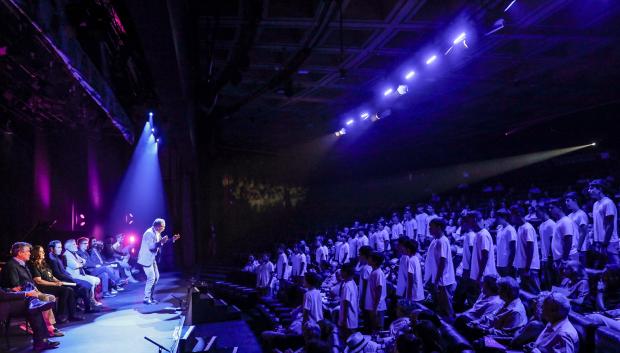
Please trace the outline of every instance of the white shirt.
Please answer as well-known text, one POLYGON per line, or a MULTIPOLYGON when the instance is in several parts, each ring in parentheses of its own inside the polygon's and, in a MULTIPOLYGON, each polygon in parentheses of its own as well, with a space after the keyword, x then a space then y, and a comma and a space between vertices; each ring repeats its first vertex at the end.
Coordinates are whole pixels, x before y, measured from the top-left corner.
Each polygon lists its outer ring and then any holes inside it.
MULTIPOLYGON (((361 300, 362 296, 362 290, 364 290, 363 283, 364 281, 368 282, 368 280, 372 271, 372 267, 370 265, 366 264, 361 267, 360 274, 359 273, 360 278, 358 283, 359 283, 358 291, 360 300, 361 300)), ((368 293, 368 284, 366 287, 366 297, 368 293)), ((366 303, 361 303, 362 307, 366 303)))
MULTIPOLYGON (((569 216, 575 223, 577 225, 578 229, 580 229, 582 225, 588 226, 589 222, 589 220, 588 216, 583 210, 579 209, 579 210, 572 212, 569 216)), ((581 249, 578 250, 580 251, 587 251, 588 247, 588 233, 586 229, 586 232, 583 243, 581 249)))
POLYGON ((336 262, 339 262, 339 258, 340 250, 343 244, 341 241, 337 241, 334 246, 334 258, 336 262))
POLYGON ((498 295, 490 296, 485 296, 482 292, 474 304, 470 309, 466 311, 467 314, 475 319, 479 319, 486 315, 494 313, 504 305, 503 301, 498 295))
POLYGON ((349 259, 353 258, 357 256, 357 239, 355 238, 351 238, 348 240, 349 250, 349 259))
POLYGON ((464 270, 468 270, 472 267, 470 267, 472 255, 472 249, 474 244, 475 236, 476 238, 476 233, 472 231, 467 231, 463 236, 463 244, 462 265, 464 270))
POLYGON ((338 323, 340 327, 345 327, 350 329, 354 329, 358 327, 359 306, 358 291, 357 286, 353 280, 344 282, 342 286, 339 294, 340 298, 340 302, 339 321, 338 323), (345 313, 344 308, 344 302, 348 302, 348 309, 345 313))
POLYGON ((404 225, 405 234, 408 238, 412 239, 416 239, 416 232, 417 224, 415 219, 405 220, 404 225))
POLYGON ((260 288, 264 288, 269 286, 269 281, 271 277, 271 275, 274 271, 274 264, 269 261, 267 262, 259 265, 256 270, 257 276, 257 287, 260 288))
POLYGON ((397 239, 401 236, 404 235, 404 229, 403 225, 399 222, 400 223, 393 224, 391 230, 391 239, 393 240, 397 239))
POLYGON ((604 219, 608 216, 613 216, 613 231, 610 242, 618 242, 617 227, 617 209, 613 202, 607 197, 603 197, 602 199, 595 202, 593 206, 593 229, 594 241, 599 242, 605 242, 605 232, 604 219))
POLYGON ((533 254, 530 269, 540 269, 540 258, 538 248, 538 243, 536 233, 533 227, 530 223, 526 222, 522 225, 518 227, 517 234, 516 252, 514 262, 514 267, 518 269, 522 269, 526 268, 526 262, 527 258, 526 253, 526 245, 529 241, 533 243, 533 254))
POLYGON ((384 241, 384 245, 385 243, 387 247, 385 250, 391 250, 390 238, 391 230, 391 229, 387 224, 382 231, 384 241))
POLYGON ((341 264, 343 264, 349 261, 349 244, 345 241, 340 248, 337 257, 337 261, 341 264))
POLYGON ((397 280, 396 295, 402 297, 405 293, 407 285, 408 261, 409 257, 406 255, 401 255, 400 257, 399 264, 397 280))
POLYGON ((542 259, 545 260, 551 256, 551 240, 555 227, 555 223, 552 219, 548 219, 539 226, 539 232, 541 240, 540 249, 541 247, 542 259))
POLYGON ((385 303, 386 293, 386 279, 384 274, 381 268, 376 268, 378 269, 372 271, 370 275, 368 280, 367 291, 365 299, 365 303, 364 310, 374 310, 378 302, 377 311, 383 311, 387 310, 386 301, 385 303), (374 289, 380 286, 382 287, 379 297, 376 297, 373 289, 374 289))
POLYGON ((321 264, 322 262, 327 260, 327 252, 325 248, 321 246, 320 246, 316 248, 315 253, 315 260, 317 264, 321 264))
POLYGON ((483 227, 476 235, 474 243, 472 256, 470 278, 476 280, 477 280, 482 270, 482 276, 487 275, 492 275, 497 274, 495 263, 495 259, 492 238, 489 232, 483 227), (488 260, 484 269, 479 268, 482 257, 482 253, 485 249, 488 253, 488 260))
POLYGON ((443 236, 438 239, 433 239, 430 245, 426 256, 424 281, 426 282, 430 280, 434 283, 439 274, 438 273, 438 266, 441 258, 445 258, 446 262, 443 273, 438 283, 441 286, 448 286, 456 283, 451 251, 450 246, 450 242, 446 236, 443 236))
POLYGON ((412 274, 413 278, 413 283, 411 293, 409 293, 409 297, 414 301, 421 301, 425 299, 424 294, 423 282, 423 278, 421 270, 420 261, 417 255, 411 255, 408 260, 408 274, 412 274))
POLYGON ((542 348, 544 352, 555 353, 574 353, 578 351, 579 343, 579 337, 574 327, 567 318, 554 324, 548 323, 547 325, 535 341, 533 353, 541 352, 539 348, 542 348))
POLYGON ((323 319, 323 308, 321 296, 319 289, 313 289, 308 291, 304 294, 303 309, 305 310, 309 310, 309 322, 317 323, 323 319))
POLYGON ((285 273, 286 267, 288 263, 288 259, 285 253, 283 253, 278 256, 278 259, 276 265, 276 277, 279 279, 286 279, 285 277, 285 273))
POLYGON ((576 224, 567 216, 563 216, 556 224, 553 234, 551 244, 551 249, 554 260, 561 260, 564 250, 563 243, 563 239, 565 235, 571 235, 571 246, 569 251, 569 255, 573 255, 577 253, 577 247, 578 237, 579 231, 576 224))
POLYGON ((418 214, 415 217, 417 225, 417 232, 419 236, 420 234, 420 239, 423 239, 429 234, 427 233, 428 229, 428 216, 425 212, 418 214))
POLYGON ((305 254, 301 253, 297 254, 296 252, 292 257, 292 275, 295 276, 304 276, 305 274, 306 266, 306 258, 305 254))
POLYGON ((515 241, 516 243, 517 234, 515 229, 512 225, 508 224, 497 231, 497 243, 496 247, 497 255, 497 267, 507 267, 513 265, 508 263, 509 259, 510 251, 510 242, 515 241))
POLYGON ((368 246, 369 242, 368 237, 365 235, 362 236, 357 238, 357 254, 359 257, 359 252, 361 247, 364 246, 368 246))

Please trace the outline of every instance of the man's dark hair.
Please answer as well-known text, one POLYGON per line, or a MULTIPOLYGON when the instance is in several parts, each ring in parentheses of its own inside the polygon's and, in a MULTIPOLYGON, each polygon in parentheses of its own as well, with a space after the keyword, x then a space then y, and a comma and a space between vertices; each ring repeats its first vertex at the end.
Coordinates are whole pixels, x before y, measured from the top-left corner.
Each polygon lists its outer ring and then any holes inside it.
POLYGON ((83 242, 90 243, 89 239, 86 237, 79 237, 77 240, 77 245, 79 245, 83 242))
POLYGON ((498 283, 498 276, 494 275, 485 275, 482 280, 483 285, 486 285, 492 293, 497 294, 498 292, 498 286, 497 281, 498 283))
POLYGON ((384 255, 376 251, 373 251, 370 255, 370 259, 379 266, 381 266, 383 263, 385 259, 384 255))
POLYGON ((571 191, 564 194, 564 198, 566 199, 570 199, 575 201, 579 203, 580 199, 579 200, 579 195, 575 192, 571 191))
POLYGON ((405 353, 403 352, 412 353, 419 353, 421 345, 421 341, 413 334, 403 334, 398 336, 396 340, 396 347, 399 353, 405 353))
POLYGON ((53 240, 49 242, 48 246, 48 250, 51 249, 55 248, 57 244, 62 244, 60 240, 53 240))
POLYGON ((405 248, 409 250, 410 251, 412 255, 415 255, 417 253, 418 249, 419 246, 417 241, 412 239, 408 239, 404 244, 405 248))
POLYGON ((365 245, 365 246, 360 247, 359 252, 359 254, 367 258, 371 255, 372 251, 372 248, 369 246, 365 245))
POLYGON ((404 246, 409 240, 409 238, 405 236, 400 236, 397 241, 398 243, 399 244, 404 246))
POLYGON ((514 278, 507 276, 508 277, 503 277, 499 279, 497 283, 498 287, 498 291, 510 294, 510 297, 513 299, 519 298, 519 294, 520 290, 519 286, 517 282, 514 278))
POLYGON ((16 257, 20 251, 21 251, 26 247, 28 247, 32 249, 32 245, 26 242, 17 242, 13 244, 11 248, 11 253, 12 257, 16 257))
POLYGON ((343 276, 351 277, 354 276, 355 272, 355 269, 353 265, 349 263, 342 265, 341 272, 343 276))
POLYGON ((443 231, 441 232, 445 232, 446 225, 446 221, 441 217, 436 217, 438 218, 434 218, 429 222, 429 226, 432 225, 438 227, 443 231))
POLYGON ((511 214, 515 214, 521 217, 524 217, 525 215, 525 211, 522 206, 514 205, 510 207, 511 214))
POLYGON ((315 288, 319 288, 321 286, 322 282, 322 277, 317 273, 313 272, 309 272, 305 274, 305 279, 309 285, 310 285, 315 288))

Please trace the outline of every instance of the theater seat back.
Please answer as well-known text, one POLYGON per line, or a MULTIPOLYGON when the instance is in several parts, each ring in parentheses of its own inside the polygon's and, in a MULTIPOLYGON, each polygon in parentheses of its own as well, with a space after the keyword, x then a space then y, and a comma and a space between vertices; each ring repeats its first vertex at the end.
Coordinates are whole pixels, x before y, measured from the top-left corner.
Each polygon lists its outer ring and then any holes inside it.
MULTIPOLYGON (((595 343, 595 333, 599 325, 594 322, 586 317, 578 313, 572 312, 569 315, 569 321, 573 324, 579 336, 579 352, 593 352, 595 343)), ((620 352, 620 345, 619 350, 620 352)))
MULTIPOLYGON (((596 330, 595 337, 595 353, 616 353, 620 352, 620 331, 615 330, 605 327, 600 327, 596 330)), ((588 351, 582 350, 580 352, 586 352, 588 351)))

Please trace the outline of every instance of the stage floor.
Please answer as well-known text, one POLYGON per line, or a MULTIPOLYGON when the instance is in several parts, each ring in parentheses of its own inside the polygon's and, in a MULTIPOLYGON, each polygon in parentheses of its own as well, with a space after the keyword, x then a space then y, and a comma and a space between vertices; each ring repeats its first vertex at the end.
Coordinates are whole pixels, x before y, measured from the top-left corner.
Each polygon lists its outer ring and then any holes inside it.
MULTIPOLYGON (((85 321, 60 325, 60 329, 65 332, 65 336, 53 339, 61 342, 60 347, 53 352, 82 353, 103 353, 118 352, 141 353, 157 353, 157 348, 142 337, 147 336, 168 349, 173 343, 173 331, 179 324, 180 314, 171 309, 179 303, 170 294, 185 298, 188 282, 181 279, 181 275, 167 273, 163 274, 157 287, 156 298, 161 302, 157 305, 147 306, 142 303, 144 282, 128 285, 126 290, 113 298, 104 299, 104 310, 96 314, 87 314, 85 321)), ((8 352, 31 352, 31 338, 18 330, 14 325, 10 332, 11 348, 8 352)), ((0 340, 0 352, 6 352, 5 341, 0 340)))

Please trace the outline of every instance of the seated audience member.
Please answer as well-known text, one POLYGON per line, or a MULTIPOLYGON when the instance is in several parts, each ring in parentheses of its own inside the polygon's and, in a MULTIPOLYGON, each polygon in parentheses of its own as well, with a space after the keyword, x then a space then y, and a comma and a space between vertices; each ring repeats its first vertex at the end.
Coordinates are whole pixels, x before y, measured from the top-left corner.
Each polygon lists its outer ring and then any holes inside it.
POLYGON ((59 347, 60 343, 54 341, 48 340, 49 335, 43 312, 51 310, 54 306, 54 302, 40 302, 33 306, 33 302, 39 295, 36 290, 24 291, 10 291, 0 288, 0 321, 4 322, 8 316, 13 315, 25 316, 33 332, 33 350, 38 351, 59 347))
POLYGON ((84 265, 85 272, 90 275, 98 277, 101 281, 103 296, 106 297, 111 297, 117 294, 118 292, 116 288, 120 287, 121 280, 120 279, 112 267, 107 266, 103 261, 103 259, 97 256, 98 254, 95 249, 90 249, 90 254, 88 251, 89 239, 85 237, 82 237, 77 240, 78 246, 77 255, 86 261, 84 265))
POLYGON ((587 317, 599 324, 620 331, 620 321, 616 320, 620 317, 620 266, 613 264, 611 264, 606 266, 600 282, 598 286, 598 291, 596 299, 596 309, 602 312, 600 313, 587 314, 587 317))
POLYGON ((563 293, 570 301, 574 307, 579 307, 583 304, 584 300, 589 294, 589 288, 588 277, 584 267, 578 261, 569 261, 561 266, 560 270, 563 278, 559 287, 553 287, 553 292, 563 293))
POLYGON ((542 314, 543 318, 547 323, 546 327, 534 342, 524 347, 525 352, 534 353, 574 353, 578 352, 579 342, 578 334, 568 318, 571 308, 569 300, 561 294, 551 293, 544 301, 542 307, 542 314))
POLYGON ((354 268, 351 264, 347 264, 340 269, 340 274, 343 280, 339 292, 340 304, 338 325, 342 337, 348 337, 352 332, 358 328, 359 306, 358 293, 358 289, 355 283, 354 278, 355 273, 354 268))
POLYGON ((101 283, 101 280, 97 277, 86 274, 85 269, 86 260, 77 254, 77 244, 75 239, 69 239, 64 243, 65 249, 64 255, 66 262, 66 271, 70 274, 72 278, 82 280, 90 283, 91 287, 94 293, 95 287, 101 283))
POLYGON ((357 332, 348 337, 345 343, 345 348, 344 352, 349 353, 374 353, 378 352, 379 346, 376 342, 371 341, 367 336, 365 336, 358 332, 357 332))
POLYGON ((322 279, 319 274, 311 272, 306 274, 304 278, 304 286, 307 290, 303 297, 303 318, 302 323, 304 324, 307 322, 317 323, 323 319, 323 307, 320 290, 319 289, 322 283, 322 279))
POLYGON ((94 296, 93 289, 90 283, 80 279, 74 279, 67 271, 61 258, 62 250, 62 243, 58 240, 52 240, 48 245, 48 250, 47 257, 48 263, 52 271, 53 276, 63 282, 76 283, 75 292, 77 298, 82 298, 84 305, 85 312, 93 312, 97 311, 96 307, 103 305, 95 301, 93 297, 94 296))
POLYGON ((460 330, 464 329, 465 325, 469 322, 474 320, 478 320, 487 315, 491 315, 502 307, 504 303, 500 297, 497 282, 499 278, 495 275, 487 275, 483 277, 482 284, 482 292, 473 306, 473 307, 459 315, 457 317, 455 321, 455 327, 460 330))
POLYGON ((396 353, 417 353, 421 351, 421 341, 413 334, 402 334, 397 337, 396 342, 396 353))
POLYGON ((54 295, 57 299, 57 306, 58 322, 62 323, 68 320, 73 321, 79 321, 84 319, 76 314, 76 304, 74 291, 71 287, 63 286, 61 281, 54 277, 50 268, 45 258, 45 252, 42 246, 38 245, 33 248, 32 257, 28 264, 34 281, 37 287, 41 292, 54 295))
POLYGON ((133 277, 131 265, 129 263, 130 254, 129 251, 130 246, 123 247, 122 242, 124 238, 123 234, 118 234, 112 237, 107 237, 102 250, 101 255, 103 255, 103 259, 108 263, 115 263, 120 269, 120 274, 126 277, 130 284, 139 282, 133 277))
POLYGON ((387 308, 386 302, 387 290, 386 278, 381 266, 384 261, 384 255, 377 252, 372 252, 368 260, 372 270, 368 279, 367 290, 365 296, 364 308, 368 313, 369 318, 373 332, 383 329, 384 323, 385 312, 387 308))
POLYGON ((536 298, 530 301, 528 305, 532 314, 526 325, 525 325, 515 332, 514 336, 507 342, 508 348, 520 350, 526 345, 535 341, 545 327, 542 317, 542 306, 545 300, 550 293, 547 291, 543 291, 538 294, 536 298))
POLYGON ((504 336, 508 336, 512 337, 515 332, 527 323, 527 317, 525 309, 519 297, 519 286, 515 279, 508 277, 503 277, 498 282, 499 297, 503 300, 504 304, 501 308, 492 314, 483 316, 481 319, 472 321, 468 324, 468 329, 465 334, 470 338, 478 338, 485 335, 504 336))

